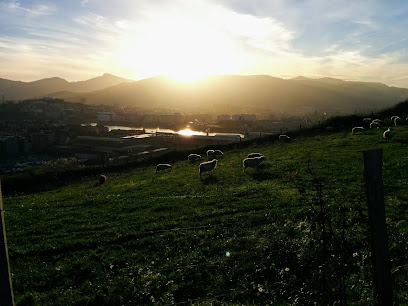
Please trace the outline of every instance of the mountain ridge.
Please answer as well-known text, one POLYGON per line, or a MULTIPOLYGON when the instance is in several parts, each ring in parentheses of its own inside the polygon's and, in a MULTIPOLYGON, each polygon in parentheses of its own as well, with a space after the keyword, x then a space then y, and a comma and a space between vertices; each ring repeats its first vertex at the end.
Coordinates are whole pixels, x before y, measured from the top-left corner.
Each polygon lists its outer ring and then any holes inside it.
MULTIPOLYGON (((136 81, 129 80, 105 73, 104 75, 85 81, 72 82, 56 77, 39 80, 27 84, 32 87, 31 97, 50 96, 72 102, 79 102, 85 99, 88 104, 116 104, 134 106, 144 109, 161 108, 188 111, 192 110, 206 112, 209 108, 213 112, 252 112, 261 109, 273 112, 280 111, 294 111, 299 112, 303 109, 323 109, 336 112, 349 113, 363 108, 370 110, 387 107, 408 98, 408 89, 388 86, 383 83, 346 81, 339 79, 325 77, 314 79, 301 76, 291 79, 284 79, 266 75, 215 75, 194 83, 185 83, 176 81, 164 76, 156 76, 136 81), (49 84, 58 84, 53 86, 49 84)), ((13 85, 17 88, 23 85, 18 81, 0 79, 0 94, 4 94, 4 84, 13 85)))
POLYGON ((0 95, 4 95, 6 99, 17 100, 21 100, 44 96, 46 96, 53 92, 65 91, 77 93, 84 92, 89 92, 110 87, 125 82, 132 82, 134 81, 106 73, 101 76, 95 77, 88 80, 71 82, 59 77, 51 77, 28 82, 16 81, 0 78, 0 95))

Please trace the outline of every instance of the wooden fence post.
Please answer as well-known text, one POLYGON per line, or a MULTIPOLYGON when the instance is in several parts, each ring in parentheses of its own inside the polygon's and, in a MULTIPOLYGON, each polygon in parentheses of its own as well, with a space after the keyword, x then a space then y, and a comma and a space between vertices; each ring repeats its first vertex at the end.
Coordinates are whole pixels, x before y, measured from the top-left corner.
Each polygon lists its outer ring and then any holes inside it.
POLYGON ((1 186, 1 181, 0 184, 0 215, 1 213, 0 222, 0 232, 1 230, 0 237, 0 306, 14 306, 14 300, 10 273, 10 269, 8 255, 6 235, 4 217, 4 212, 2 199, 1 186))
POLYGON ((365 183, 368 206, 370 223, 371 237, 371 252, 373 261, 374 293, 374 301, 375 305, 393 305, 392 290, 392 285, 390 267, 390 260, 388 251, 387 232, 386 226, 383 187, 382 174, 382 149, 363 151, 364 159, 364 169, 365 183))

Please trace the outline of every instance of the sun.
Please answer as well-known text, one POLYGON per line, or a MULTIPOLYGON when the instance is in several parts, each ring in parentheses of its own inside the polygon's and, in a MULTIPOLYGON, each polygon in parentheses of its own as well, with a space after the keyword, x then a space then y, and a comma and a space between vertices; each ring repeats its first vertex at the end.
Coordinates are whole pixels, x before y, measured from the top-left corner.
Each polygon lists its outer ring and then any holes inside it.
POLYGON ((144 30, 142 35, 136 35, 133 37, 128 37, 127 41, 123 43, 122 50, 119 55, 124 65, 133 69, 139 74, 147 76, 162 75, 167 76, 175 80, 185 82, 193 82, 213 75, 222 74, 233 74, 239 71, 239 63, 243 62, 238 59, 237 52, 234 47, 226 36, 210 26, 206 24, 202 24, 193 20, 183 19, 164 19, 159 22, 149 25, 144 30))

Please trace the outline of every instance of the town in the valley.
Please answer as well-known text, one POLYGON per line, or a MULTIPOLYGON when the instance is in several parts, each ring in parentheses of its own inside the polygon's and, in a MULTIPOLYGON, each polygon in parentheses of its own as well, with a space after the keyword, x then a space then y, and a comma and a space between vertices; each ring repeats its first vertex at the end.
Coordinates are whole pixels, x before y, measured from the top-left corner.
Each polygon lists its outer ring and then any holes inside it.
POLYGON ((58 161, 63 161, 75 166, 100 165, 105 166, 125 163, 139 159, 150 158, 174 150, 188 150, 208 146, 240 141, 309 126, 327 118, 328 113, 312 110, 308 113, 294 115, 281 111, 257 114, 253 113, 223 114, 196 112, 198 113, 186 113, 178 110, 162 109, 143 110, 126 106, 87 104, 85 100, 80 103, 67 102, 61 99, 43 98, 20 101, 1 101, 0 106, 0 173, 20 172, 30 167, 44 167, 58 161))

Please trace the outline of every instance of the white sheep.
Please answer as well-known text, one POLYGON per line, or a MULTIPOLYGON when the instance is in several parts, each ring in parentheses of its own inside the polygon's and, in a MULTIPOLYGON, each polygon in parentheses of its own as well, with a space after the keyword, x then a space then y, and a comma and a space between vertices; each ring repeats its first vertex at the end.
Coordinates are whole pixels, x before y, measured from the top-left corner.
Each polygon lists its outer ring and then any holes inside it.
POLYGON ((401 120, 401 118, 397 116, 396 116, 393 121, 394 121, 394 126, 397 126, 397 121, 401 120))
POLYGON ((243 160, 243 172, 245 173, 246 168, 248 167, 257 168, 266 158, 265 156, 261 156, 259 157, 247 158, 243 160))
POLYGON ((251 153, 249 154, 248 154, 247 158, 251 158, 265 156, 263 154, 259 153, 251 153))
POLYGON ((384 139, 388 142, 392 137, 393 136, 391 131, 390 126, 383 134, 384 139))
POLYGON ((207 155, 207 159, 210 160, 211 157, 211 160, 214 156, 214 152, 216 151, 212 150, 207 150, 206 155, 207 155))
POLYGON ((357 132, 362 132, 364 129, 364 127, 355 127, 352 129, 352 133, 350 134, 355 134, 357 132))
POLYGON ((224 153, 220 150, 214 150, 214 157, 224 157, 224 153))
POLYGON ((169 164, 159 164, 156 166, 155 173, 156 173, 160 171, 164 171, 168 169, 170 169, 170 171, 172 170, 172 166, 169 164))
POLYGON ((382 120, 378 119, 373 119, 372 123, 373 122, 383 123, 382 122, 382 120))
POLYGON ((381 126, 379 122, 375 121, 374 121, 370 123, 370 129, 373 128, 379 128, 381 126))
POLYGON ((288 141, 290 140, 290 137, 286 135, 279 135, 279 140, 288 141))
POLYGON ((196 154, 192 153, 194 154, 189 154, 188 157, 188 161, 191 162, 191 163, 201 159, 201 155, 197 154, 196 154))
POLYGON ((199 174, 201 179, 201 174, 204 172, 209 172, 209 171, 213 172, 217 165, 217 159, 213 159, 212 161, 204 162, 199 165, 199 174))
POLYGON ((220 150, 209 150, 205 153, 207 154, 207 158, 208 160, 218 157, 224 157, 224 153, 220 150))
POLYGON ((391 119, 391 121, 394 121, 395 117, 396 118, 400 116, 392 116, 391 119))
POLYGON ((363 118, 363 123, 370 123, 372 120, 372 118, 363 118))

